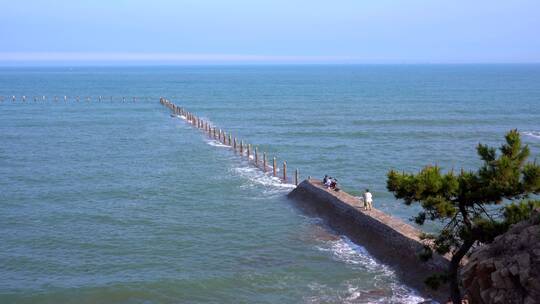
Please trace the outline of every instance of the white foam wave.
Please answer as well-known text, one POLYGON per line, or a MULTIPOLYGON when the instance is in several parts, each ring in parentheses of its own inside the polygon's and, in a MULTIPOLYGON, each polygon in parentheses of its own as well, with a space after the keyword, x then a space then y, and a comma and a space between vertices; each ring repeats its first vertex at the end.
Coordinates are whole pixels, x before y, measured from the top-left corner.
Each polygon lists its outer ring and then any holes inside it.
POLYGON ((230 146, 224 144, 216 140, 206 140, 207 144, 208 144, 215 147, 226 148, 230 148, 230 146))
POLYGON ((258 168, 250 167, 237 167, 232 170, 237 174, 251 182, 250 184, 246 184, 246 187, 249 187, 253 185, 262 185, 271 188, 266 190, 289 190, 295 188, 295 186, 291 184, 284 183, 278 178, 262 172, 258 168))
POLYGON ((373 272, 379 272, 392 277, 394 273, 388 266, 379 263, 372 257, 369 254, 365 248, 352 242, 349 238, 342 236, 339 240, 331 241, 325 243, 324 246, 318 246, 317 249, 324 251, 328 251, 332 253, 335 259, 351 265, 357 265, 364 269, 373 272))
POLYGON ((358 282, 353 281, 345 282, 347 291, 340 297, 341 302, 348 303, 355 303, 360 300, 364 303, 417 303, 427 300, 419 296, 416 291, 398 282, 395 272, 386 265, 380 263, 371 256, 364 247, 356 244, 346 237, 342 236, 337 240, 332 240, 324 242, 321 246, 316 246, 317 249, 326 252, 330 252, 335 260, 346 263, 359 270, 370 272, 374 276, 375 286, 379 280, 384 285, 389 286, 390 290, 385 294, 372 294, 372 291, 367 290, 363 290, 358 286, 358 282))
POLYGON ((520 133, 524 134, 523 135, 537 139, 540 139, 540 131, 525 131, 520 133))
MULTIPOLYGON (((244 164, 247 166, 233 168, 234 171, 241 176, 250 181, 246 186, 251 186, 256 184, 265 186, 268 188, 263 192, 268 194, 269 192, 274 193, 277 191, 282 192, 285 190, 290 191, 288 190, 293 189, 297 186, 287 183, 283 183, 279 178, 272 176, 267 173, 262 172, 260 168, 250 166, 249 164, 244 164)), ((209 138, 204 141, 209 145, 214 147, 223 148, 231 148, 231 146, 225 144, 215 139, 209 138)), ((252 153, 249 157, 249 162, 254 162, 255 157, 252 153)), ((180 115, 176 116, 187 121, 187 117, 180 115)), ((271 172, 272 167, 266 165, 268 172, 271 172)), ((247 155, 246 151, 243 152, 242 160, 247 155)), ((276 168, 276 172, 280 172, 280 168, 276 168)), ((210 124, 211 124, 211 120, 205 119, 210 124)))

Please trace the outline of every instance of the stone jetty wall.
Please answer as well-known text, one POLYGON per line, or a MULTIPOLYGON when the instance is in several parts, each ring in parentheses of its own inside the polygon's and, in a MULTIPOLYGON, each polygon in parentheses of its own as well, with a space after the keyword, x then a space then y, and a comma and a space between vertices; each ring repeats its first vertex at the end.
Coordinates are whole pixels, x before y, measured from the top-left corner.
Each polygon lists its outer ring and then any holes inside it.
POLYGON ((370 254, 380 261, 391 266, 399 277, 409 285, 415 288, 424 295, 440 301, 448 299, 448 290, 446 285, 436 291, 429 290, 424 283, 425 278, 436 272, 447 270, 449 261, 447 257, 434 254, 434 258, 427 262, 422 262, 417 255, 422 251, 423 245, 419 237, 422 231, 400 220, 382 212, 374 208, 370 211, 365 211, 359 199, 343 191, 336 191, 326 188, 319 180, 309 179, 299 184, 294 190, 289 193, 288 197, 298 202, 300 206, 308 212, 312 212, 324 219, 329 226, 346 235, 354 241, 367 249, 370 254))

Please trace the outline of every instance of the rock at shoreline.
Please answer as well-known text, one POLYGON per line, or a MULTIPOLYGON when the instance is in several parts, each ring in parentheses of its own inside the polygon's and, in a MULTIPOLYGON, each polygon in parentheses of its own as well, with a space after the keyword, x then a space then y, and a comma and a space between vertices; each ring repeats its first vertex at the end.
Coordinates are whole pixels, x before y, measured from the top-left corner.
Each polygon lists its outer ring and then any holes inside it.
POLYGON ((505 233, 497 237, 492 243, 480 247, 471 254, 468 264, 462 270, 462 280, 463 286, 471 303, 523 303, 527 304, 540 303, 540 214, 537 210, 530 219, 514 225, 505 233))

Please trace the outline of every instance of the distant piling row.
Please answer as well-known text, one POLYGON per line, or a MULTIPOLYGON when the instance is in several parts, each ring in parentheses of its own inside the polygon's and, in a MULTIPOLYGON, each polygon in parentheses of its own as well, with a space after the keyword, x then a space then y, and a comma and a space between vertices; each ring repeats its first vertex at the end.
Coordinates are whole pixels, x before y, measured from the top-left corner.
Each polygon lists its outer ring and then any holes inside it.
POLYGON ((33 95, 22 95, 18 96, 14 95, 8 96, 0 96, 0 103, 7 102, 20 102, 24 103, 29 102, 44 102, 48 101, 59 102, 111 102, 115 101, 128 102, 146 102, 155 100, 159 97, 143 96, 108 96, 102 95, 94 96, 82 95, 84 96, 76 95, 72 96, 64 95, 56 95, 52 96, 40 95, 39 96, 33 95))
MULTIPOLYGON (((279 170, 277 163, 277 158, 273 155, 271 165, 268 165, 267 152, 262 152, 262 162, 261 162, 259 150, 257 146, 253 146, 244 142, 244 140, 236 138, 232 133, 221 129, 202 119, 190 112, 164 98, 160 98, 160 103, 164 106, 170 109, 173 114, 181 116, 187 123, 200 130, 208 136, 226 146, 230 147, 234 152, 242 157, 247 159, 248 163, 259 169, 264 173, 272 172, 272 176, 279 178, 284 183, 289 183, 289 177, 287 174, 287 162, 284 160, 281 168, 283 169, 279 170), (278 171, 282 172, 278 177, 278 171)), ((298 185, 299 181, 299 170, 296 168, 293 179, 294 185, 298 185)))

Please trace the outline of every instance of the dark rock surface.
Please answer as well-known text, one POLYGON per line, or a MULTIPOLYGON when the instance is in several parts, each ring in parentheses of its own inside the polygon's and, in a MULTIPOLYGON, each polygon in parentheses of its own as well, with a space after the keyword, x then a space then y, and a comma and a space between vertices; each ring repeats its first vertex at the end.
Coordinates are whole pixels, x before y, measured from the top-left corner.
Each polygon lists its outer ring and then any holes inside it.
POLYGON ((477 248, 471 255, 468 264, 462 269, 462 282, 471 303, 540 303, 540 213, 537 211, 530 220, 521 222, 512 226, 509 231, 497 237, 492 243, 477 248))

